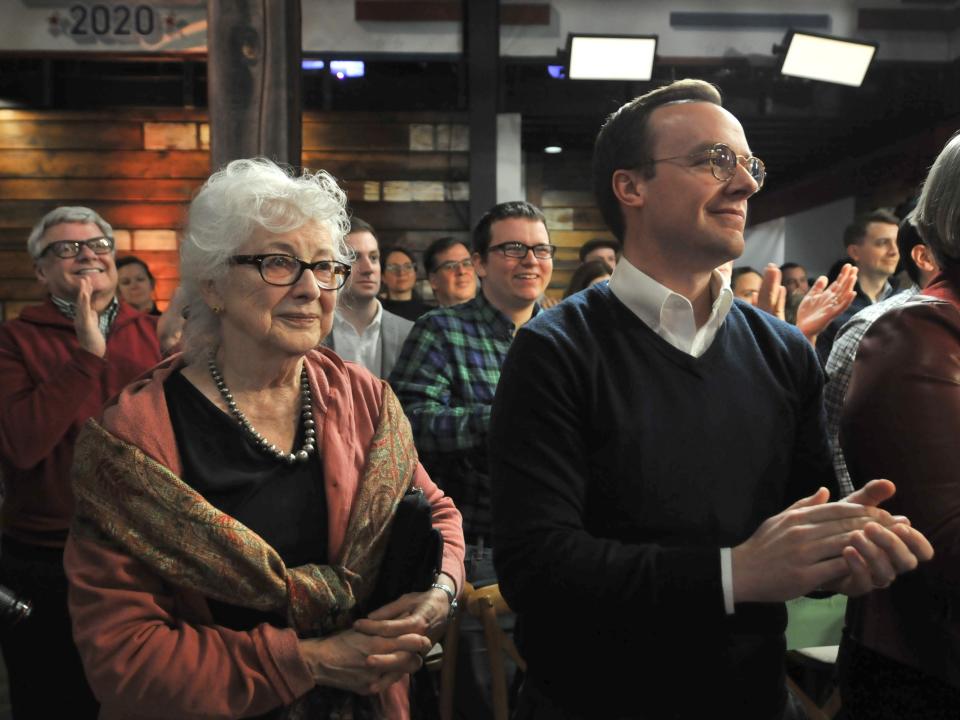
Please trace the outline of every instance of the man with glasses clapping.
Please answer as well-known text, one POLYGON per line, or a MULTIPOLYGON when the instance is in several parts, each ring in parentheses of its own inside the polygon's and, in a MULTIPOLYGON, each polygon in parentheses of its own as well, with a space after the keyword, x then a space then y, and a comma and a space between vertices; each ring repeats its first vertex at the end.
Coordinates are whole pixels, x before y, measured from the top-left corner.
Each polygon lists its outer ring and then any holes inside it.
POLYGON ((74 509, 70 475, 74 444, 82 423, 99 412, 106 401, 161 358, 156 317, 143 314, 118 299, 113 230, 95 211, 81 207, 60 207, 47 214, 31 231, 27 244, 37 278, 48 294, 42 304, 25 308, 18 318, 0 325, 0 466, 8 492, 2 515, 2 554, 0 558, 0 582, 33 602, 34 614, 0 636, 10 680, 13 717, 97 717, 97 704, 88 687, 72 638, 66 600, 66 581, 62 565, 63 550, 74 509), (56 692, 51 692, 50 678, 56 678, 56 692))

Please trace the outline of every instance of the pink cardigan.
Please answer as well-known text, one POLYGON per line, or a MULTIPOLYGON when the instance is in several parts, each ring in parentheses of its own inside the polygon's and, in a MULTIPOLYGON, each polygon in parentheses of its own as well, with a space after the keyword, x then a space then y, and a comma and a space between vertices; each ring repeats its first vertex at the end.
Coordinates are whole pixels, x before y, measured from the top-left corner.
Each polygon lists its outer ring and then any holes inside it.
MULTIPOLYGON (((138 561, 113 548, 70 535, 64 561, 70 583, 69 600, 74 636, 91 686, 102 705, 101 718, 179 717, 232 718, 263 714, 282 704, 288 704, 309 690, 315 683, 299 650, 295 631, 263 624, 246 633, 214 625, 205 599, 199 594, 169 586, 138 561)), ((320 349, 307 354, 307 369, 311 382, 326 482, 330 559, 334 562, 341 549, 352 503, 365 460, 365 451, 376 429, 382 397, 382 383, 359 365, 345 363, 330 350, 320 349)), ((178 355, 158 366, 152 376, 132 384, 104 411, 103 426, 118 438, 135 445, 179 476, 182 469, 163 392, 163 380, 184 364, 178 355)), ((464 547, 460 515, 449 498, 440 491, 418 463, 414 479, 434 507, 434 523, 444 536, 443 570, 462 588, 464 547)), ((387 718, 409 719, 406 680, 393 685, 381 695, 387 718)))

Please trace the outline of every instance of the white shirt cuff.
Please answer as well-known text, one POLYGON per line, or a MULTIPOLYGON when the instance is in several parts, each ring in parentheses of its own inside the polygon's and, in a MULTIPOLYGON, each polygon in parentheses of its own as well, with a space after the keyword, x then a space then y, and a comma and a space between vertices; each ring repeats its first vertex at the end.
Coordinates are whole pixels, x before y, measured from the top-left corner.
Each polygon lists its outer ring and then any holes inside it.
POLYGON ((728 547, 720 548, 721 575, 721 579, 724 601, 724 606, 726 614, 731 615, 735 613, 733 588, 732 565, 732 549, 728 547))

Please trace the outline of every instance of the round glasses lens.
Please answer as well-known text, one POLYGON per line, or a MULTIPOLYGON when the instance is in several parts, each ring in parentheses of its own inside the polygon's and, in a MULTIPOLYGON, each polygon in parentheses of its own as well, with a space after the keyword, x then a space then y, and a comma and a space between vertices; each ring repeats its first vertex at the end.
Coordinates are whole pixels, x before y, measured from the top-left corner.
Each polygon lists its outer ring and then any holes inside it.
POLYGON ((272 255, 264 258, 260 265, 261 273, 264 279, 268 282, 280 284, 292 283, 300 270, 300 263, 291 257, 280 255, 272 255))
POLYGON ((716 178, 722 180, 729 180, 733 175, 737 166, 737 156, 731 148, 725 145, 719 144, 712 149, 711 158, 712 166, 716 178))

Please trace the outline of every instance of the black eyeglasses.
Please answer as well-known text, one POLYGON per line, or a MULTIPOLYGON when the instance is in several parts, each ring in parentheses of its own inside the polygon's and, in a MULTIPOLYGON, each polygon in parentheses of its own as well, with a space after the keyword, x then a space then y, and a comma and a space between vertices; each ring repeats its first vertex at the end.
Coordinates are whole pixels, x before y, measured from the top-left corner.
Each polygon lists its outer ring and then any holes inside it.
POLYGON ((65 259, 75 258, 80 252, 80 247, 85 247, 98 255, 108 254, 114 250, 114 242, 113 238, 103 236, 82 241, 55 241, 46 246, 40 253, 38 257, 42 257, 52 251, 58 258, 65 259))
POLYGON ((709 149, 684 156, 676 156, 651 160, 647 164, 652 164, 682 160, 688 160, 693 165, 709 163, 712 174, 719 182, 726 182, 734 177, 738 164, 744 167, 758 185, 758 190, 763 187, 766 172, 764 162, 755 156, 738 156, 728 145, 719 142, 709 149))
POLYGON ((553 258, 557 248, 553 245, 547 244, 541 244, 533 246, 529 246, 519 242, 506 242, 488 248, 488 252, 495 250, 501 252, 504 256, 517 259, 524 259, 529 252, 532 252, 535 258, 540 259, 548 259, 553 258))
POLYGON ((473 268, 473 262, 471 258, 467 258, 460 261, 447 261, 439 264, 434 268, 433 272, 443 272, 450 273, 455 272, 460 268, 468 270, 473 268))
POLYGON ((336 290, 342 287, 351 273, 351 267, 347 264, 331 260, 325 260, 309 263, 287 254, 267 254, 265 255, 237 255, 230 258, 231 263, 239 265, 254 265, 258 267, 261 277, 266 283, 277 286, 290 286, 297 283, 305 270, 311 270, 319 287, 324 290, 336 290))

